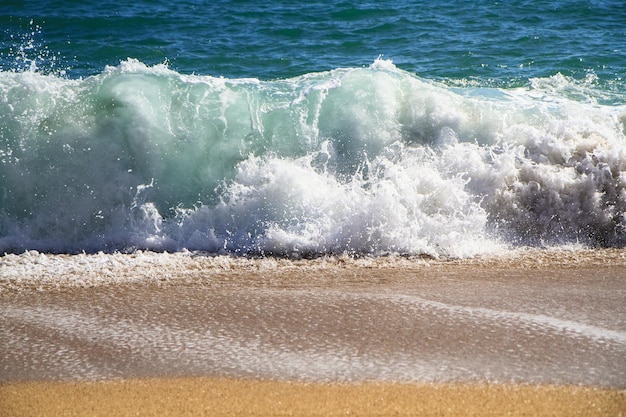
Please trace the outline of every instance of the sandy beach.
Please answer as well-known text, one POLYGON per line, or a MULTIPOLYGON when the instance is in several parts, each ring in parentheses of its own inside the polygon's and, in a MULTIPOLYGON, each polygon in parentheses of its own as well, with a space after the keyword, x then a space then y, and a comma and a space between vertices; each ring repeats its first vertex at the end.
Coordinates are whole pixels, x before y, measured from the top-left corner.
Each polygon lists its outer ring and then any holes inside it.
POLYGON ((380 416, 571 416, 622 416, 626 414, 626 399, 624 391, 581 387, 518 385, 476 385, 369 383, 334 384, 194 378, 173 379, 122 380, 118 381, 49 383, 37 382, 0 385, 0 404, 4 416, 127 416, 131 415, 154 416, 335 416, 343 415, 380 416))
POLYGON ((626 414, 626 308, 626 251, 622 250, 578 251, 532 251, 499 257, 464 260, 440 260, 416 258, 325 258, 298 261, 269 258, 255 260, 185 254, 81 255, 6 255, 0 259, 0 409, 3 415, 355 415, 597 415, 614 416, 626 414))

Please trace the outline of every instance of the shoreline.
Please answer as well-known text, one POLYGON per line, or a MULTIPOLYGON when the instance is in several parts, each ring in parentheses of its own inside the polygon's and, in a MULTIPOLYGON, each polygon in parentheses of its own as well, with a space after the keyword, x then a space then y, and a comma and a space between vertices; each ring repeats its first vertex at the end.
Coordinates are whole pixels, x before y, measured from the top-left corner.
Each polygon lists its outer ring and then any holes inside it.
POLYGON ((285 416, 332 416, 347 415, 370 416, 396 415, 449 416, 592 416, 626 416, 626 390, 618 390, 576 386, 509 384, 439 384, 367 382, 349 383, 314 383, 193 377, 191 378, 161 378, 118 380, 93 382, 25 382, 0 384, 0 409, 6 417, 42 415, 51 416, 84 415, 109 417, 133 415, 150 416, 285 416))
POLYGON ((580 268, 618 268, 626 270, 626 248, 580 249, 557 248, 549 249, 523 248, 468 258, 436 258, 425 256, 404 256, 398 255, 354 257, 343 255, 322 256, 309 259, 293 259, 281 257, 239 257, 228 255, 215 255, 198 252, 164 252, 138 251, 133 253, 53 254, 30 251, 19 254, 0 254, 0 294, 8 292, 35 291, 42 292, 112 286, 154 285, 158 286, 183 285, 202 285, 214 279, 223 279, 226 274, 235 277, 270 275, 302 274, 308 277, 336 272, 343 276, 348 268, 363 276, 369 271, 386 269, 392 271, 418 272, 429 270, 439 270, 445 273, 460 268, 470 268, 480 270, 523 270, 534 271, 547 268, 575 269, 580 268))
POLYGON ((475 415, 626 416, 626 312, 622 306, 626 295, 626 250, 532 251, 507 256, 460 260, 413 259, 398 257, 376 258, 327 258, 311 260, 251 259, 160 253, 73 255, 24 254, 0 257, 0 397, 0 414, 10 416, 115 415, 209 415, 213 416, 286 415, 475 415))

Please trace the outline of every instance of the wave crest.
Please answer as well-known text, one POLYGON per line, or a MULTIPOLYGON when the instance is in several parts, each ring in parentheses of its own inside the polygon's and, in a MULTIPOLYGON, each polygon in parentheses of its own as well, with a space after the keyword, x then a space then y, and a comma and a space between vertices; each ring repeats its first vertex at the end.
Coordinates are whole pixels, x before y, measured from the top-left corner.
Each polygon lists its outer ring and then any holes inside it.
POLYGON ((529 89, 458 88, 421 79, 379 59, 368 68, 343 68, 284 80, 230 79, 179 74, 163 65, 149 67, 133 59, 81 81, 30 72, 0 72, 0 252, 12 252, 32 249, 59 252, 123 250, 134 247, 161 250, 195 249, 216 252, 310 256, 325 253, 385 254, 390 253, 468 256, 493 251, 501 245, 546 245, 580 243, 593 246, 623 246, 626 242, 626 106, 601 103, 593 97, 611 93, 594 90, 592 82, 582 90, 566 79, 534 81, 529 89))

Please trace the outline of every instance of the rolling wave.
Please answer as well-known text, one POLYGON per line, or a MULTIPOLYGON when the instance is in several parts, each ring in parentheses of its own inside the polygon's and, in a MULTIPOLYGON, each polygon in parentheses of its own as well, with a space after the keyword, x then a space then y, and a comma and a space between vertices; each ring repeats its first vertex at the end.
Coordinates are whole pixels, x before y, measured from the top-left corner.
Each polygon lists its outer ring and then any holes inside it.
POLYGON ((605 247, 626 245, 626 108, 590 80, 585 83, 560 76, 532 80, 526 88, 505 89, 441 84, 423 79, 380 59, 367 68, 343 68, 282 80, 232 79, 180 74, 163 65, 149 66, 131 58, 90 78, 72 79, 30 71, 0 73, 0 253, 32 250, 69 253, 142 249, 176 251, 184 249, 247 255, 313 256, 330 253, 380 255, 389 253, 465 257, 521 245, 542 246, 570 244, 605 247))

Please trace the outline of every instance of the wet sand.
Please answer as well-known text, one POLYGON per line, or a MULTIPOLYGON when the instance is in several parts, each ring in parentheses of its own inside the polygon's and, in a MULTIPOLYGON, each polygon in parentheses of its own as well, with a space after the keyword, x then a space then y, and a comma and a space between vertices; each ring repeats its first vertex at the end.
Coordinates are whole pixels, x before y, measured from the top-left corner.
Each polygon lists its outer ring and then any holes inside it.
POLYGON ((87 406, 91 415, 121 415, 130 410, 145 415, 339 415, 348 411, 360 415, 415 415, 527 415, 625 415, 626 361, 626 250, 603 251, 532 252, 497 258, 456 261, 398 258, 358 259, 339 258, 296 261, 275 259, 247 260, 179 254, 157 254, 52 256, 37 254, 0 257, 0 411, 13 415, 81 415, 87 406))

